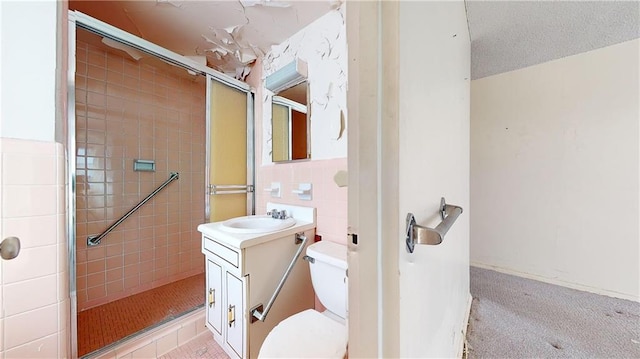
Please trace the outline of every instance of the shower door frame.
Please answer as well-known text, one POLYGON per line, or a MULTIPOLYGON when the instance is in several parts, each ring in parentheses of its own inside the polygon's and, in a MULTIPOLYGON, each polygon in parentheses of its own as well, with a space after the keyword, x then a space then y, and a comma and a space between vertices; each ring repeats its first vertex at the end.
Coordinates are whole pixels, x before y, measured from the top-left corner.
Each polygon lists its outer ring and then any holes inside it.
MULTIPOLYGON (((247 175, 247 184, 254 185, 255 156, 253 152, 254 146, 254 121, 253 94, 249 85, 245 83, 155 44, 77 11, 68 10, 68 63, 67 82, 68 86, 67 101, 68 115, 66 137, 67 135, 66 154, 67 167, 66 180, 67 218, 66 227, 67 231, 69 278, 70 316, 69 328, 70 358, 78 358, 77 333, 77 322, 76 253, 76 161, 77 154, 76 141, 75 82, 76 66, 76 29, 80 28, 129 46, 169 63, 207 77, 206 122, 207 129, 209 125, 209 81, 214 80, 231 87, 247 93, 247 151, 248 170, 247 175)), ((247 193, 247 214, 253 214, 255 206, 255 193, 247 193)), ((210 157, 209 139, 208 137, 205 151, 207 162, 210 157)), ((208 206, 208 196, 205 196, 205 206, 208 206)), ((207 169, 210 163, 205 163, 207 169)), ((206 182, 210 181, 206 175, 206 182)))

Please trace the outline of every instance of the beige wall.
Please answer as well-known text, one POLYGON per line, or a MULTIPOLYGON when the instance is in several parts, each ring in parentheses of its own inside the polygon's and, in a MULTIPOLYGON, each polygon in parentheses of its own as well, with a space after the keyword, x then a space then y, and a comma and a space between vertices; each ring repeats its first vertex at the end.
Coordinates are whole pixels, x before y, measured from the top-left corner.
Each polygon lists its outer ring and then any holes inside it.
POLYGON ((400 2, 399 9, 398 146, 399 168, 398 188, 399 212, 396 218, 400 228, 392 242, 396 242, 399 258, 400 358, 452 358, 461 356, 471 299, 469 290, 469 152, 470 41, 464 2, 459 0, 442 2, 400 2), (461 206, 464 210, 439 245, 416 245, 414 253, 408 253, 405 243, 401 239, 406 237, 406 213, 415 214, 417 224, 433 228, 442 222, 438 212, 441 197, 445 197, 448 203, 461 206), (423 23, 425 31, 415 31, 423 23))
POLYGON ((523 69, 473 81, 471 93, 471 263, 567 286, 618 297, 640 300, 639 204, 639 41, 635 40, 523 69))

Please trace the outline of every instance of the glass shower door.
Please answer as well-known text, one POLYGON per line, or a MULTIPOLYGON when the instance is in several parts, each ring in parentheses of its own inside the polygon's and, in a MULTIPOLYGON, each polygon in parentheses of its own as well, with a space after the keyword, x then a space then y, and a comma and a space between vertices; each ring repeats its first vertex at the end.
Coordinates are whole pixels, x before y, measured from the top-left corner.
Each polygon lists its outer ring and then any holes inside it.
POLYGON ((207 217, 209 222, 220 221, 253 213, 253 171, 254 163, 253 148, 252 101, 251 94, 213 79, 209 78, 207 90, 209 102, 208 107, 209 114, 208 131, 208 180, 207 217))

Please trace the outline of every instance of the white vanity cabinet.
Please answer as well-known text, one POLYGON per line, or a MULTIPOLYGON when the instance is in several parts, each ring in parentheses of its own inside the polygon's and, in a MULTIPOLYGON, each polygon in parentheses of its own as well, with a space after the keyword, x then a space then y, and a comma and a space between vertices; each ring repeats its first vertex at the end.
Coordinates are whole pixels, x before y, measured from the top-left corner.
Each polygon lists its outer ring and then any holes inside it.
POLYGON ((214 238, 203 234, 202 238, 203 244, 203 252, 206 258, 206 325, 213 333, 216 340, 231 357, 244 358, 246 350, 244 345, 246 340, 244 313, 245 307, 247 286, 246 282, 248 279, 241 275, 239 268, 240 258, 244 250, 226 247, 214 238))
POLYGON ((313 242, 315 222, 315 209, 311 221, 299 221, 292 227, 279 231, 263 234, 245 234, 229 233, 222 230, 220 222, 204 224, 197 227, 202 234, 202 251, 206 259, 206 300, 205 305, 207 326, 213 334, 216 341, 231 358, 256 358, 265 337, 275 325, 291 315, 313 307, 315 301, 309 273, 308 263, 302 259, 304 251, 300 256, 285 284, 276 299, 264 322, 258 321, 252 322, 251 309, 261 304, 266 306, 300 245, 295 243, 296 233, 303 233, 308 237, 307 246, 313 242))

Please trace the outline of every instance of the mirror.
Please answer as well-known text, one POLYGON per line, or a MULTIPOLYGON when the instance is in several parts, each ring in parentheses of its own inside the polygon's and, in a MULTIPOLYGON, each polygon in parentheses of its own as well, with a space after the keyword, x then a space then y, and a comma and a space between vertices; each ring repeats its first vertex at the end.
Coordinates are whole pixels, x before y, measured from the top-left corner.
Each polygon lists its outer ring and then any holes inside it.
POLYGON ((272 162, 280 162, 309 159, 311 155, 310 150, 310 121, 308 107, 308 94, 307 65, 304 61, 297 59, 267 77, 265 87, 274 93, 272 100, 272 116, 271 120, 272 130, 272 162))
POLYGON ((278 162, 307 159, 310 158, 309 135, 309 124, 307 112, 307 82, 305 81, 295 86, 282 91, 272 98, 272 162, 278 162))

